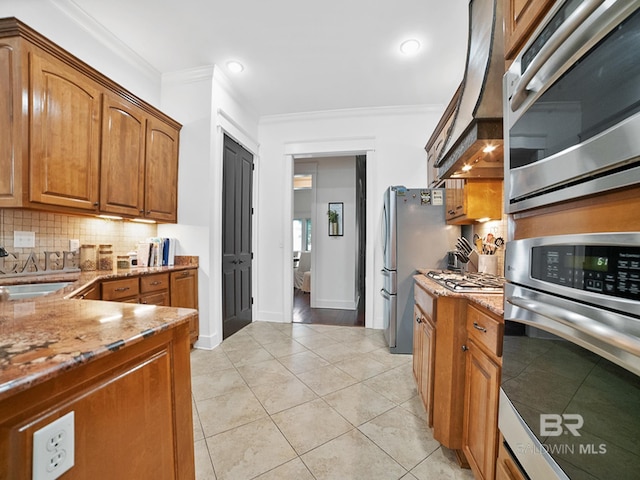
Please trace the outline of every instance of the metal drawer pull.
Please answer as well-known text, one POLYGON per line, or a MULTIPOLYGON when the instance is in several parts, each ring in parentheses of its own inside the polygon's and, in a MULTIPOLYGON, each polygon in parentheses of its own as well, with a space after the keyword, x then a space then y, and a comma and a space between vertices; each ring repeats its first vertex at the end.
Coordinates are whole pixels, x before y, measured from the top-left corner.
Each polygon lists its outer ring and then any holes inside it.
POLYGON ((487 332, 487 329, 481 326, 476 322, 473 323, 474 328, 485 333, 487 332))
POLYGON ((116 288, 115 291, 120 292, 125 291, 130 289, 130 287, 119 287, 121 288, 116 288))
POLYGON ((150 285, 154 285, 153 286, 162 284, 162 281, 153 281, 155 282, 151 282, 150 285))
POLYGON ((466 352, 468 349, 469 348, 465 345, 461 345, 463 346, 461 348, 463 352, 466 352))
POLYGON ((182 274, 183 277, 189 276, 189 271, 184 271, 182 274))

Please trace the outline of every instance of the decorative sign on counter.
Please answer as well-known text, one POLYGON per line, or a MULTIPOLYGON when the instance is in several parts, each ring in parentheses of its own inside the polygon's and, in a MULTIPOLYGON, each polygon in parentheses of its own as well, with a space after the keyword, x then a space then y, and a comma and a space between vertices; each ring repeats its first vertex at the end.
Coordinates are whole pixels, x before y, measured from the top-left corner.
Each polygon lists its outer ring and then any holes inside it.
POLYGON ((80 271, 78 264, 78 260, 75 252, 69 251, 45 251, 40 256, 35 252, 31 252, 24 263, 20 261, 17 253, 11 252, 0 261, 0 275, 7 277, 12 276, 19 276, 43 274, 75 272, 80 271))

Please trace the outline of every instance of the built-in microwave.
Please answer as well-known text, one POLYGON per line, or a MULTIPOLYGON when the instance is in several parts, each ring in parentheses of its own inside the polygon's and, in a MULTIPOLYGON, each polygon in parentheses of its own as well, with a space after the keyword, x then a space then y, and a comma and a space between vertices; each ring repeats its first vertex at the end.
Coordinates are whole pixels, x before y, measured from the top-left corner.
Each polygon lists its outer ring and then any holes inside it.
POLYGON ((499 427, 504 439, 504 445, 520 468, 533 480, 600 480, 637 478, 640 467, 640 336, 640 232, 624 232, 551 236, 511 241, 506 244, 505 261, 504 320, 524 327, 524 334, 510 336, 505 328, 499 410, 499 427))
POLYGON ((505 164, 505 209, 511 213, 625 187, 640 182, 640 0, 566 0, 557 2, 503 77, 505 164))

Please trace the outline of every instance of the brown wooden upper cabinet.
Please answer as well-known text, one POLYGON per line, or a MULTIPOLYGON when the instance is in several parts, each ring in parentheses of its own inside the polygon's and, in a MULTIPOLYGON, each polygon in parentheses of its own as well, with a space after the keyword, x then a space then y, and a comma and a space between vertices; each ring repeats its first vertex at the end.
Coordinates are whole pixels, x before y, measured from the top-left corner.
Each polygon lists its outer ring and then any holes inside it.
POLYGON ((505 59, 508 63, 515 58, 517 54, 543 18, 548 12, 556 0, 504 0, 504 24, 505 59))
POLYGON ((177 210, 178 152, 179 130, 150 117, 147 123, 146 135, 147 145, 145 160, 145 207, 144 216, 158 221, 175 222, 177 210))
POLYGON ((14 18, 0 19, 0 169, 6 173, 0 181, 0 207, 34 208, 65 213, 114 214, 129 218, 141 217, 162 222, 175 222, 177 218, 177 182, 179 135, 181 125, 14 18))
POLYGON ((143 111, 127 102, 113 95, 107 94, 104 99, 102 132, 103 136, 102 157, 100 177, 100 209, 106 212, 118 215, 141 216, 144 210, 144 178, 145 156, 146 126, 147 118, 143 111))
POLYGON ((44 52, 34 50, 30 55, 30 103, 29 108, 30 152, 29 160, 30 202, 96 211, 98 204, 98 179, 102 90, 100 86, 74 69, 44 52))
POLYGON ((479 221, 498 220, 502 218, 503 206, 502 208, 503 184, 502 179, 450 179, 445 181, 446 191, 445 197, 446 209, 446 220, 448 224, 460 225, 473 224, 479 221))
POLYGON ((113 95, 105 95, 103 114, 103 137, 100 196, 100 211, 112 214, 144 218, 167 222, 175 222, 177 209, 177 188, 179 129, 157 120, 135 106, 113 95))

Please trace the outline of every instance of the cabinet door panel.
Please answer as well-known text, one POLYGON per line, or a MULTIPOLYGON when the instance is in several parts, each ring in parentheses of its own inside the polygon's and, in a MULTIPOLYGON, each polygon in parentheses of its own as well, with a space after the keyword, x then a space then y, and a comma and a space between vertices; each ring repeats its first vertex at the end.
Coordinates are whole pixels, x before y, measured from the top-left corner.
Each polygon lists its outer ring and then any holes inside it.
POLYGON ((171 222, 175 222, 177 218, 177 192, 178 170, 178 154, 179 132, 171 127, 154 119, 149 119, 147 125, 145 189, 145 217, 153 219, 171 222))
POLYGON ((463 438, 463 450, 467 459, 477 478, 484 479, 494 479, 495 465, 497 454, 497 430, 498 396, 500 383, 500 367, 478 348, 473 341, 469 341, 466 371, 465 394, 465 408, 463 438))
POLYGON ((30 201, 86 210, 95 210, 98 202, 98 182, 101 106, 101 90, 97 85, 72 68, 45 54, 31 54, 31 116, 30 201))
POLYGON ((123 101, 109 95, 105 97, 103 112, 103 135, 100 182, 100 210, 104 212, 128 215, 138 217, 143 216, 144 198, 144 147, 146 128, 146 118, 142 111, 123 101))
POLYGON ((20 206, 23 185, 22 168, 23 163, 22 148, 23 135, 21 135, 21 107, 19 58, 20 54, 17 48, 17 41, 10 39, 3 39, 0 44, 0 172, 0 207, 20 206))
POLYGON ((423 341, 422 332, 422 317, 420 309, 417 305, 414 306, 413 327, 413 346, 412 367, 415 381, 420 392, 422 365, 422 339, 423 341))
MULTIPOLYGON (((178 307, 198 309, 198 272, 195 268, 187 270, 172 272, 170 277, 171 307, 178 307)), ((198 340, 199 334, 199 316, 195 315, 190 322, 190 342, 192 346, 198 340)))
POLYGON ((423 400, 427 414, 429 427, 433 426, 433 407, 435 356, 435 341, 436 329, 429 319, 425 318, 422 323, 422 369, 420 390, 420 394, 423 400))

